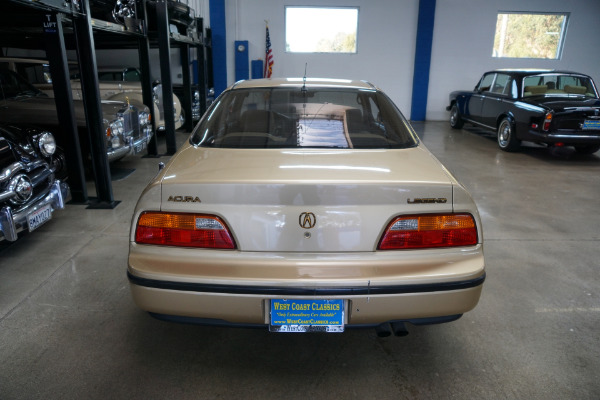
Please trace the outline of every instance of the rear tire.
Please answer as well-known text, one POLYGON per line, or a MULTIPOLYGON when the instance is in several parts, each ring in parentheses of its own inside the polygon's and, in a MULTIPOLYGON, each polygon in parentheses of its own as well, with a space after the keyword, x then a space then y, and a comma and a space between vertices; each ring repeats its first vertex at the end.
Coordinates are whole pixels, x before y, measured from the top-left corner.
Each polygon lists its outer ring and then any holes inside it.
POLYGON ((513 122, 508 118, 504 118, 500 123, 498 127, 497 134, 497 140, 499 148, 504 151, 511 152, 517 151, 520 149, 521 141, 516 138, 515 132, 515 128, 513 122))
POLYGON ((460 116, 460 113, 456 104, 455 102, 452 107, 450 113, 450 124, 451 128, 456 129, 460 129, 464 126, 464 122, 460 116))

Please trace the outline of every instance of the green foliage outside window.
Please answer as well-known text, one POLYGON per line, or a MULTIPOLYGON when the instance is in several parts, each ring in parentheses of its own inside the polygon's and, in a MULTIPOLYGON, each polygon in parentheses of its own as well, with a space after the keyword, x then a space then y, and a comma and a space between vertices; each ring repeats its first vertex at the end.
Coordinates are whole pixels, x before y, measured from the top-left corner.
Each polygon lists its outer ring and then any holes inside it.
POLYGON ((568 16, 564 14, 536 14, 514 13, 499 13, 497 22, 493 53, 493 57, 558 59, 560 57, 565 34, 568 16))

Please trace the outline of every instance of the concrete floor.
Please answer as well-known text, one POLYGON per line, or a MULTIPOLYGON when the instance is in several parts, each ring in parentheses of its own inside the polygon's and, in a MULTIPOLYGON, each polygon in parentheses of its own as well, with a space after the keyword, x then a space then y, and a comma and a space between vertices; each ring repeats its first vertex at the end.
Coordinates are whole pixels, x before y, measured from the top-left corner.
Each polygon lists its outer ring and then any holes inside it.
MULTIPOLYGON (((452 131, 445 122, 414 124, 425 144, 471 192, 480 209, 484 226, 487 279, 479 306, 453 324, 410 328, 409 337, 378 338, 372 330, 356 330, 338 334, 273 334, 260 330, 230 329, 173 324, 157 321, 135 307, 131 300, 126 275, 129 224, 137 196, 157 170, 158 159, 131 157, 119 163, 118 168, 136 168, 130 176, 113 182, 114 198, 122 202, 114 210, 88 210, 82 205, 69 205, 45 226, 0 250, 0 399, 130 399, 326 398, 587 399, 600 398, 600 155, 576 156, 570 148, 552 152, 533 145, 513 155, 498 150, 493 138, 473 128, 452 131)), ((179 142, 187 136, 178 132, 179 142)))

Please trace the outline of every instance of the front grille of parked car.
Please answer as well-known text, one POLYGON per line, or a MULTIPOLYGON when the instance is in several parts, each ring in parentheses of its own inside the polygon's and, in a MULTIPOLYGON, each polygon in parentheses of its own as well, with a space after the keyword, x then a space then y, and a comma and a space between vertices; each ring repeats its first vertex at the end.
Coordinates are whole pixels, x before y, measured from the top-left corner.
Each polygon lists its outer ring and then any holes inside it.
POLYGON ((33 185, 33 194, 30 203, 37 201, 45 196, 49 192, 50 188, 54 181, 54 176, 52 172, 48 166, 44 165, 31 171, 27 174, 31 180, 33 185))
POLYGON ((30 198, 25 203, 14 199, 9 199, 7 204, 11 206, 17 212, 44 197, 48 192, 51 186, 54 182, 54 177, 53 173, 45 162, 35 161, 33 165, 29 164, 29 168, 34 168, 27 172, 27 168, 15 170, 13 174, 2 184, 0 192, 1 191, 7 190, 9 182, 15 177, 20 174, 25 174, 31 182, 32 186, 32 193, 30 198))
POLYGON ((124 123, 123 121, 125 134, 134 138, 139 137, 141 133, 140 130, 139 119, 138 114, 138 110, 130 108, 123 113, 124 123))

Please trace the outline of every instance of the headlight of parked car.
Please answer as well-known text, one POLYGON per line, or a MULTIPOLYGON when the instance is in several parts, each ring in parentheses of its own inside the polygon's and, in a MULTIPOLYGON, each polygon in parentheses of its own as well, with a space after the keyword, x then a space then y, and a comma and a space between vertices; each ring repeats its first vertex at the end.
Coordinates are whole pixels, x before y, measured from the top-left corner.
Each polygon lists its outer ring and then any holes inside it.
POLYGON ((54 136, 49 132, 43 132, 39 137, 38 142, 38 146, 41 153, 46 157, 50 156, 54 154, 56 150, 56 142, 54 136))
POLYGON ((122 135, 124 132, 123 121, 120 117, 119 119, 115 120, 110 123, 109 128, 107 131, 107 137, 122 135))
POLYGON ((151 116, 151 114, 147 112, 143 111, 142 110, 139 114, 138 119, 139 117, 139 122, 140 126, 145 126, 149 124, 150 124, 151 116))

